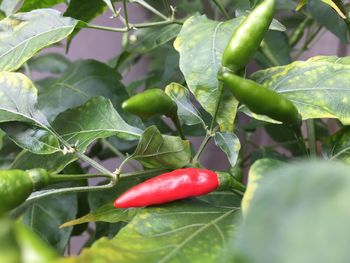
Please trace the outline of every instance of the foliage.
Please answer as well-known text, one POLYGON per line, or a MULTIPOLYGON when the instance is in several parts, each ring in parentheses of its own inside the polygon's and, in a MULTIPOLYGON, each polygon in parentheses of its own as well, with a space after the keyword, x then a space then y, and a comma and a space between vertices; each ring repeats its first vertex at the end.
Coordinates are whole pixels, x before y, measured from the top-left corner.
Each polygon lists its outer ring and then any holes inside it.
POLYGON ((350 197, 349 165, 350 159, 350 57, 316 56, 303 61, 297 59, 312 47, 323 33, 330 31, 338 41, 346 44, 349 40, 350 19, 348 15, 348 4, 341 0, 322 0, 278 1, 276 15, 252 62, 240 74, 289 99, 298 110, 303 121, 302 134, 296 133, 282 124, 266 116, 255 114, 239 102, 228 89, 223 88, 217 78, 224 50, 232 34, 259 1, 230 1, 226 0, 204 1, 174 1, 174 7, 168 1, 54 0, 0 0, 0 169, 19 169, 44 168, 56 178, 55 184, 32 194, 23 204, 0 219, 0 258, 35 262, 38 258, 27 257, 29 241, 16 236, 16 228, 25 225, 27 231, 55 262, 296 262, 346 262, 349 257, 347 245, 350 241, 348 201, 350 197), (127 189, 146 179, 174 169, 186 167, 212 167, 202 157, 204 153, 215 161, 223 155, 227 167, 220 167, 220 172, 226 172, 246 186, 246 190, 229 192, 216 191, 204 196, 156 206, 123 210, 114 208, 113 201, 127 189), (82 29, 108 31, 112 34, 123 34, 122 50, 109 61, 86 59, 72 61, 68 58, 70 44, 82 29), (177 115, 170 119, 164 116, 142 119, 124 111, 121 106, 123 102, 140 91, 158 87, 177 104, 177 115), (124 78, 141 59, 147 59, 149 71, 128 84, 124 78), (79 255, 69 255, 72 235, 88 235, 79 255), (94 19, 106 12, 121 23, 121 28, 94 24, 94 19), (128 10, 133 5, 149 13, 148 21, 133 24, 134 16, 128 10), (260 146, 253 137, 265 131, 274 143, 260 146), (113 171, 103 165, 102 160, 122 161, 113 171), (47 52, 46 48, 54 45, 68 54, 47 52), (211 153, 206 146, 212 141, 216 151, 211 153), (106 179, 98 182, 85 180, 99 177, 106 179), (64 12, 56 11, 58 3, 64 12), (195 148, 195 140, 201 143, 195 148))

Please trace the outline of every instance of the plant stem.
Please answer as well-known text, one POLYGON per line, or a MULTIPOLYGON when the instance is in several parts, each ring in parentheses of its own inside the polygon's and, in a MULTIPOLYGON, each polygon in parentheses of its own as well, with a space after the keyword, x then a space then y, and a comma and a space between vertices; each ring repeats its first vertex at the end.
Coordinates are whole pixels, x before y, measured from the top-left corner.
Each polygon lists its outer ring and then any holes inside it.
POLYGON ((318 34, 319 34, 323 27, 322 26, 318 26, 316 30, 312 33, 310 34, 309 32, 308 36, 307 36, 304 44, 303 47, 301 47, 295 55, 293 59, 294 60, 298 59, 303 53, 304 52, 309 49, 311 44, 318 34))
POLYGON ((127 7, 126 0, 123 0, 123 7, 125 20, 125 24, 127 29, 130 30, 130 24, 129 26, 128 16, 127 7))
MULTIPOLYGON (((102 144, 106 146, 106 147, 120 158, 122 159, 126 159, 127 157, 115 147, 109 142, 105 139, 101 139, 102 144)), ((138 170, 138 167, 137 167, 131 163, 128 165, 134 169, 134 170, 138 170)))
POLYGON ((141 28, 155 27, 173 24, 183 24, 183 21, 175 19, 171 19, 173 20, 169 20, 154 22, 145 23, 135 24, 127 24, 129 25, 129 29, 127 26, 122 28, 118 28, 112 27, 103 26, 91 24, 86 24, 86 28, 101 30, 115 32, 119 32, 124 33, 134 29, 141 28))
POLYGON ((300 130, 296 131, 294 131, 295 137, 301 150, 304 152, 308 155, 309 155, 305 142, 305 141, 302 134, 301 127, 300 130))
POLYGON ((29 67, 28 63, 24 63, 24 66, 25 72, 28 77, 28 78, 32 79, 32 76, 31 71, 29 67))
POLYGON ((176 113, 176 115, 170 118, 174 124, 182 140, 186 140, 186 138, 183 131, 178 115, 176 113))
POLYGON ((95 178, 100 178, 98 177, 106 178, 110 178, 112 177, 108 175, 98 174, 57 174, 53 175, 50 175, 50 183, 66 182, 69 181, 86 179, 95 178))
POLYGON ((133 1, 129 1, 131 2, 135 2, 137 3, 146 9, 158 16, 165 20, 169 19, 163 14, 153 7, 146 2, 144 1, 131 0, 133 1))
POLYGON ((217 116, 219 110, 222 97, 223 91, 223 83, 222 81, 218 81, 218 99, 216 104, 214 113, 213 118, 211 122, 210 129, 210 133, 212 133, 212 131, 215 125, 217 116))
POLYGON ((280 64, 274 55, 271 51, 264 39, 261 45, 260 50, 264 56, 268 59, 272 66, 279 66, 280 64))
POLYGON ((310 119, 306 121, 307 127, 308 137, 308 141, 310 153, 311 158, 312 157, 316 157, 317 155, 316 141, 315 134, 315 127, 314 120, 310 119))
POLYGON ((126 178, 131 177, 144 176, 151 175, 157 173, 161 173, 169 171, 168 169, 148 169, 150 170, 136 171, 137 172, 124 173, 120 175, 120 178, 126 178))
POLYGON ((224 15, 227 19, 230 19, 230 17, 228 13, 226 11, 224 7, 221 2, 221 0, 213 0, 214 3, 224 15))
POLYGON ((75 152, 75 153, 78 158, 88 163, 97 170, 104 174, 114 177, 116 175, 110 171, 103 166, 98 163, 94 160, 89 157, 78 151, 75 152))
POLYGON ((198 165, 200 157, 203 151, 207 144, 210 140, 212 136, 213 135, 207 134, 203 141, 202 142, 197 152, 192 161, 193 166, 194 165, 198 165))

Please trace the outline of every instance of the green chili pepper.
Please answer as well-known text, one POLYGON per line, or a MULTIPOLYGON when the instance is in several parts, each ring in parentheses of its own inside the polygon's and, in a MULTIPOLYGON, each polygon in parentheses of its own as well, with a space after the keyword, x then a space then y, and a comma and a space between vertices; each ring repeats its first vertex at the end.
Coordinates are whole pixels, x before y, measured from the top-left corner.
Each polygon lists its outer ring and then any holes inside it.
POLYGON ((27 226, 20 223, 16 223, 14 227, 15 232, 17 241, 21 249, 22 258, 21 262, 26 263, 47 263, 52 262, 58 258, 58 253, 43 240, 37 235, 27 226))
POLYGON ((134 96, 123 102, 122 108, 126 111, 144 118, 148 118, 154 116, 159 116, 164 115, 168 117, 172 118, 177 115, 177 105, 163 90, 159 89, 149 89, 134 96))
POLYGON ((260 45, 273 19, 276 1, 274 0, 265 0, 254 9, 245 19, 233 34, 229 42, 224 51, 222 59, 222 66, 226 67, 235 72, 243 68, 248 64, 249 60, 253 57, 260 45))
POLYGON ((300 114, 292 102, 278 93, 263 86, 251 80, 245 79, 231 73, 223 69, 223 70, 219 72, 218 79, 223 82, 225 87, 229 88, 237 100, 246 105, 248 109, 257 114, 264 115, 281 122, 296 131, 300 131, 301 121, 300 114))
POLYGON ((0 262, 9 263, 47 263, 52 262, 58 258, 58 253, 28 227, 26 225, 12 221, 6 217, 0 217, 0 262))
POLYGON ((43 169, 34 169, 25 171, 19 170, 4 170, 0 171, 0 215, 15 208, 16 207, 26 200, 33 191, 40 189, 47 185, 49 182, 49 176, 47 172, 43 169))

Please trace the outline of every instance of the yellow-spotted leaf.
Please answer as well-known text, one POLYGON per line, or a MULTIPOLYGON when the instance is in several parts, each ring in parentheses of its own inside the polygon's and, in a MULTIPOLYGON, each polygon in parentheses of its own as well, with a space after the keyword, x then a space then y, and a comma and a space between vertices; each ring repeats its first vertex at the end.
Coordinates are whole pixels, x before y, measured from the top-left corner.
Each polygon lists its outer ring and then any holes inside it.
POLYGON ((81 254, 77 257, 65 259, 59 262, 97 262, 102 263, 117 262, 121 263, 148 262, 220 262, 223 254, 228 251, 223 251, 230 235, 233 235, 235 230, 235 223, 239 210, 236 208, 212 206, 207 203, 198 201, 182 201, 156 207, 151 207, 140 210, 127 226, 122 229, 113 239, 102 238, 93 244, 91 248, 83 250, 81 254))
MULTIPOLYGON (((221 66, 221 60, 222 54, 232 34, 242 21, 243 17, 238 18, 224 22, 214 21, 209 19, 204 16, 193 16, 187 19, 174 43, 174 47, 180 54, 180 68, 185 77, 188 87, 205 110, 214 116, 216 108, 218 96, 218 82, 216 77, 218 71, 221 66)), ((236 115, 238 102, 229 91, 225 90, 222 99, 218 112, 217 119, 222 131, 232 131, 234 120, 236 115)))
POLYGON ((250 167, 248 181, 248 184, 245 193, 243 197, 241 205, 242 213, 246 214, 249 207, 251 201, 254 195, 256 190, 262 182, 262 180, 267 173, 274 170, 279 166, 283 164, 284 163, 280 161, 275 159, 261 159, 257 161, 250 167))
MULTIPOLYGON (((252 79, 265 86, 279 93, 292 101, 298 109, 304 120, 315 118, 334 118, 338 119, 345 125, 350 124, 350 58, 320 57, 316 57, 306 61, 298 61, 285 66, 270 68, 265 70, 259 71, 252 75, 252 79)), ((244 111, 258 119, 273 122, 274 121, 264 116, 258 116, 249 112, 247 109, 243 108, 244 111)))
POLYGON ((41 49, 65 38, 71 33, 77 24, 77 20, 67 17, 62 17, 60 13, 56 10, 50 9, 40 9, 25 13, 18 13, 10 16, 1 21, 0 22, 0 71, 13 71, 19 68, 24 63, 33 56, 41 49))

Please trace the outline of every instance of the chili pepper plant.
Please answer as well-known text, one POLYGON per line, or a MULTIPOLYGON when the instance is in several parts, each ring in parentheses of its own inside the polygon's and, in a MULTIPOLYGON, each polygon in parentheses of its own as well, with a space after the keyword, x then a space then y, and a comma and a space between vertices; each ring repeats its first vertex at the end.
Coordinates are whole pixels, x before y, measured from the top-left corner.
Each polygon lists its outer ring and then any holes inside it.
MULTIPOLYGON (((344 0, 264 0, 164 1, 58 0, 1 0, 0 8, 0 263, 74 262, 95 263, 126 262, 199 262, 278 263, 349 262, 350 226, 350 58, 346 56, 350 27, 349 2, 344 0), (122 39, 120 52, 110 55, 111 60, 72 59, 72 49, 83 31, 92 35, 103 30, 114 37, 122 39), (317 54, 328 38, 339 51, 317 54), (145 74, 136 72, 140 62, 148 67, 145 74), (135 9, 146 14, 143 22, 135 13, 135 9), (95 17, 110 18, 108 26, 95 17), (133 80, 127 79, 134 72, 133 80)), ((105 40, 97 36, 93 41, 99 48, 105 40)), ((88 49, 89 57, 94 57, 94 51, 88 49)))

